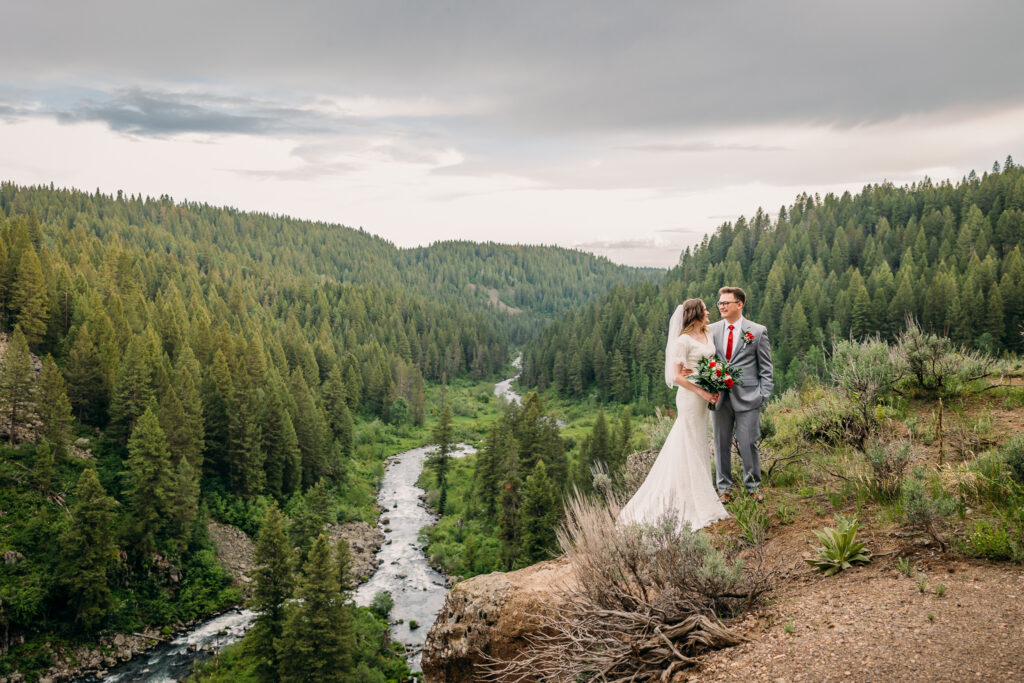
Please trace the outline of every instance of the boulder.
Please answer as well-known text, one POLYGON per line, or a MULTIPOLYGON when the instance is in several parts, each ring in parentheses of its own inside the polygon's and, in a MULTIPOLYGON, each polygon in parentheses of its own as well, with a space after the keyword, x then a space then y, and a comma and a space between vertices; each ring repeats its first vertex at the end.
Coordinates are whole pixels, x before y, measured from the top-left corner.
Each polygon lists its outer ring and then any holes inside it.
POLYGON ((571 567, 564 557, 506 573, 497 572, 472 578, 455 585, 447 595, 445 603, 427 637, 422 654, 422 667, 426 681, 455 683, 481 680, 475 668, 489 657, 511 658, 525 646, 527 636, 539 629, 538 616, 548 612, 562 600, 561 590, 571 578, 571 567))

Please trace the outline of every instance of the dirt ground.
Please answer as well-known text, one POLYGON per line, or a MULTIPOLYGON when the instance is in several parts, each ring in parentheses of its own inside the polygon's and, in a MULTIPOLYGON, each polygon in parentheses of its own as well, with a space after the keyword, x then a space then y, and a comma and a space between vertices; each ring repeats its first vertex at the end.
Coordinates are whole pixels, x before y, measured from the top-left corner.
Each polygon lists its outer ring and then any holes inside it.
MULTIPOLYGON (((749 640, 742 645, 702 656, 700 665, 674 678, 680 681, 1024 681, 1024 566, 978 561, 942 553, 925 538, 909 534, 873 514, 865 515, 861 536, 874 556, 873 563, 824 578, 802 560, 812 549, 811 529, 834 524, 830 509, 823 517, 811 511, 828 509, 821 494, 818 506, 807 500, 790 526, 772 525, 764 552, 765 564, 778 572, 775 591, 764 604, 730 625, 749 640), (910 577, 898 572, 896 559, 907 556, 911 564, 910 577)), ((1020 431, 1024 410, 1002 406, 999 399, 973 406, 968 415, 987 414, 991 420, 988 442, 999 444, 1020 431)), ((734 538, 738 532, 732 519, 720 526, 734 538)), ((767 509, 772 514, 779 503, 768 489, 767 509)), ((937 449, 926 454, 927 460, 937 460, 937 449)))
POLYGON ((895 554, 879 559, 874 564, 825 578, 797 568, 766 604, 733 625, 749 642, 705 656, 700 666, 679 680, 701 681, 1024 681, 1024 570, 1015 566, 941 559, 926 550, 911 558, 916 571, 910 578, 895 570, 895 554), (924 593, 918 588, 917 570, 928 580, 924 593), (939 596, 935 589, 945 585, 945 595, 939 596))

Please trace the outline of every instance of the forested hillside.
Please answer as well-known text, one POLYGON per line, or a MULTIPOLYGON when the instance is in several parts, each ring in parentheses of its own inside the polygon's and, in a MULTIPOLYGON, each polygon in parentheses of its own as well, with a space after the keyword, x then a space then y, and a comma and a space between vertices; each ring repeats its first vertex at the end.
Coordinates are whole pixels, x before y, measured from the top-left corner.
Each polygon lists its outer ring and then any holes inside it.
POLYGON ((834 339, 861 338, 876 334, 890 340, 903 327, 907 314, 915 317, 925 329, 948 335, 956 342, 997 354, 1024 351, 1024 171, 1009 158, 979 178, 974 172, 957 184, 926 181, 911 186, 869 185, 856 195, 799 196, 791 206, 782 208, 774 222, 764 212, 723 225, 693 250, 688 249, 659 285, 644 283, 615 289, 604 298, 558 320, 526 346, 522 382, 542 389, 553 384, 563 396, 580 397, 595 391, 602 399, 650 405, 668 401, 661 370, 667 322, 673 309, 686 298, 703 297, 713 315, 719 286, 742 286, 748 295, 744 316, 769 327, 779 390, 795 384, 808 374, 822 373, 824 355, 834 339))
POLYGON ((547 317, 609 286, 652 276, 569 250, 452 243, 405 251, 367 233, 337 226, 187 203, 2 184, 0 188, 0 330, 8 346, 0 361, 0 510, 3 516, 0 555, 0 653, 18 644, 16 662, 49 662, 48 639, 83 636, 106 628, 129 630, 193 618, 238 599, 213 557, 204 522, 211 514, 256 533, 269 506, 278 502, 287 516, 288 548, 299 546, 305 558, 322 524, 357 516, 372 500, 369 488, 384 448, 356 441, 360 423, 422 424, 427 417, 426 382, 465 375, 487 377, 507 365, 512 347, 547 317), (484 287, 497 289, 524 313, 512 315, 490 305, 484 287))

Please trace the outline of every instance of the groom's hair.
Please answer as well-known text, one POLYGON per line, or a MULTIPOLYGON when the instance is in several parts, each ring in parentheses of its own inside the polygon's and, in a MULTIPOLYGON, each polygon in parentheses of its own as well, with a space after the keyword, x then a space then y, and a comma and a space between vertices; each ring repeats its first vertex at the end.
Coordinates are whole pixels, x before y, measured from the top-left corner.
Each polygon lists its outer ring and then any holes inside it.
POLYGON ((730 294, 734 296, 740 302, 745 303, 745 295, 744 290, 738 287, 722 287, 719 291, 719 295, 726 294, 730 294))

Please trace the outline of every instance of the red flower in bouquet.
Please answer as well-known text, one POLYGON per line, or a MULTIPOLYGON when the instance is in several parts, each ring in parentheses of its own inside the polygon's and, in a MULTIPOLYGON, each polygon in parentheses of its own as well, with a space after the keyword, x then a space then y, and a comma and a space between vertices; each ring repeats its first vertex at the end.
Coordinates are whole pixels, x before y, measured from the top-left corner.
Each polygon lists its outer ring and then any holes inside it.
MULTIPOLYGON (((693 381, 702 388, 711 393, 719 393, 734 386, 742 373, 741 368, 735 368, 728 363, 711 356, 705 356, 700 361, 693 381)), ((715 403, 709 403, 709 410, 715 410, 715 403)))

